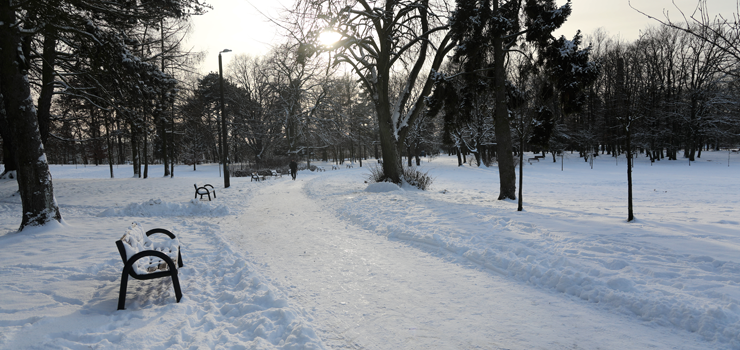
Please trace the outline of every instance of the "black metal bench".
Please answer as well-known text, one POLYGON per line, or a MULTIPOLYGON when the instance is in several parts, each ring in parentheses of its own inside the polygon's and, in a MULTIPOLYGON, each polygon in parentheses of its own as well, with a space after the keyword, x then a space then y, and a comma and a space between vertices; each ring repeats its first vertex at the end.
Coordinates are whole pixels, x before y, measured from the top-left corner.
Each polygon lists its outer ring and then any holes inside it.
POLYGON ((178 277, 178 268, 183 266, 179 242, 173 233, 165 229, 159 228, 152 229, 145 232, 142 226, 137 223, 133 223, 120 240, 116 241, 116 245, 123 261, 124 265, 122 273, 118 305, 118 310, 125 310, 125 302, 128 280, 129 276, 140 280, 144 280, 167 277, 171 277, 176 296, 177 302, 181 301, 182 295, 178 277), (171 239, 162 243, 152 241, 147 237, 156 233, 163 233, 171 239))
POLYGON ((262 176, 255 172, 251 173, 251 178, 250 182, 255 181, 260 181, 265 180, 264 176, 262 176))
POLYGON ((205 184, 204 186, 200 187, 199 187, 195 184, 194 183, 195 191, 195 199, 196 197, 197 199, 200 194, 200 199, 203 199, 203 196, 208 196, 208 199, 210 202, 211 198, 211 193, 213 194, 213 198, 216 198, 216 194, 215 190, 213 186, 209 184, 205 184))

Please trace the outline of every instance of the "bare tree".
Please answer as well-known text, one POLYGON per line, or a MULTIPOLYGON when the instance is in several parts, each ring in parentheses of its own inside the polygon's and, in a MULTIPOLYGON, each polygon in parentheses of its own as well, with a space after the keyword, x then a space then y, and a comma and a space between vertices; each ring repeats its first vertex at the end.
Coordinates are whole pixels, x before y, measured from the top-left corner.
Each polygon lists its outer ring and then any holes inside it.
POLYGON ((446 10, 443 3, 430 4, 429 0, 406 1, 398 0, 379 1, 361 0, 353 1, 299 0, 295 6, 296 27, 294 32, 304 44, 299 51, 300 57, 308 57, 319 52, 331 52, 334 64, 344 63, 350 66, 373 102, 378 120, 384 175, 390 181, 400 183, 402 175, 401 155, 399 150, 402 146, 412 124, 422 111, 424 100, 431 90, 433 83, 431 79, 452 47, 448 36, 440 36, 448 29, 436 10, 446 10), (340 34, 342 39, 331 45, 322 45, 317 40, 323 31, 332 31, 340 34), (397 75, 403 76, 404 83, 398 94, 392 94, 392 78, 397 75), (427 77, 420 91, 414 91, 417 80, 427 77), (434 58, 428 57, 430 51, 436 51, 434 58))
POLYGON ((663 19, 655 17, 640 10, 635 7, 628 1, 631 7, 645 16, 671 28, 677 29, 706 42, 734 58, 734 63, 726 67, 729 74, 740 75, 737 64, 740 64, 740 0, 736 0, 736 5, 735 12, 730 15, 721 15, 711 16, 708 7, 708 0, 698 0, 696 6, 692 12, 688 14, 681 9, 677 7, 680 14, 680 21, 670 18, 666 11, 663 15, 663 19))

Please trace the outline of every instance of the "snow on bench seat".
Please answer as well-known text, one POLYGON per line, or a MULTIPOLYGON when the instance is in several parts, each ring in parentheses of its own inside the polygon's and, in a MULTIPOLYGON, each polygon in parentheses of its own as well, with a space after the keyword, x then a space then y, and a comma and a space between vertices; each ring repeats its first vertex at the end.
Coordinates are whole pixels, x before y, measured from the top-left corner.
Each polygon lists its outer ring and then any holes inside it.
POLYGON ((168 230, 157 228, 147 231, 138 223, 132 223, 124 235, 116 244, 124 264, 122 275, 118 309, 125 309, 125 299, 128 276, 141 280, 166 277, 171 277, 178 303, 182 296, 178 276, 178 267, 183 267, 179 240, 168 230), (153 241, 148 237, 156 233, 162 233, 168 236, 170 240, 153 241))

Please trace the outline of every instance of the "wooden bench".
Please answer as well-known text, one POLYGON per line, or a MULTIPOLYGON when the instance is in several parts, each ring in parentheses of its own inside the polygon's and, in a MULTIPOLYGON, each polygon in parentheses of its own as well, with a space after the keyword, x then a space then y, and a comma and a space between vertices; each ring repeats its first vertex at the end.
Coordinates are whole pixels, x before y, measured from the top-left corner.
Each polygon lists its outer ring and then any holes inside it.
POLYGON ((127 286, 129 276, 141 280, 145 280, 157 278, 171 277, 178 304, 182 297, 178 276, 178 268, 183 266, 179 242, 175 235, 169 231, 161 228, 156 228, 145 232, 142 226, 137 223, 133 223, 120 240, 115 242, 124 264, 119 295, 118 310, 124 310, 127 286), (168 236, 170 240, 153 242, 148 236, 156 233, 162 233, 168 236))
POLYGON ((259 181, 257 182, 264 180, 264 177, 263 177, 258 174, 254 172, 252 173, 251 174, 251 178, 250 182, 255 181, 259 181))
POLYGON ((271 171, 271 175, 274 177, 282 177, 282 176, 281 172, 274 170, 269 170, 271 171))
POLYGON ((336 165, 332 165, 332 170, 339 170, 339 167, 336 165))
POLYGON ((353 165, 351 164, 346 164, 346 168, 353 168, 353 165))
POLYGON ((195 190, 195 198, 198 198, 199 194, 202 201, 203 197, 204 196, 208 195, 208 199, 210 202, 211 198, 211 193, 213 194, 213 198, 216 198, 216 194, 215 190, 213 186, 209 184, 205 184, 204 186, 200 187, 197 186, 197 184, 194 184, 195 190))
POLYGON ((531 163, 535 161, 538 162, 539 162, 539 158, 535 157, 536 158, 528 158, 527 160, 529 164, 533 164, 531 163))

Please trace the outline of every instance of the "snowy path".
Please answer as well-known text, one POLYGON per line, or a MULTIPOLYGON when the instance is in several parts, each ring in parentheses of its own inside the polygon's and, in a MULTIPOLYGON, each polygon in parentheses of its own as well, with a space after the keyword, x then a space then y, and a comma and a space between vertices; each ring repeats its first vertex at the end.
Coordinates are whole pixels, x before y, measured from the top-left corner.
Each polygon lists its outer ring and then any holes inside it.
MULTIPOLYGON (((263 182, 252 194, 243 215, 229 216, 230 221, 221 223, 224 237, 243 250, 254 263, 310 315, 320 337, 330 348, 371 349, 620 349, 628 348, 701 349, 707 347, 693 335, 673 329, 642 324, 634 318, 597 308, 574 297, 534 287, 497 275, 453 254, 445 254, 422 244, 391 240, 352 223, 338 219, 333 212, 307 196, 304 187, 318 176, 301 173, 298 181, 283 180, 263 182)), ((333 173, 323 173, 321 181, 327 181, 333 173)))

